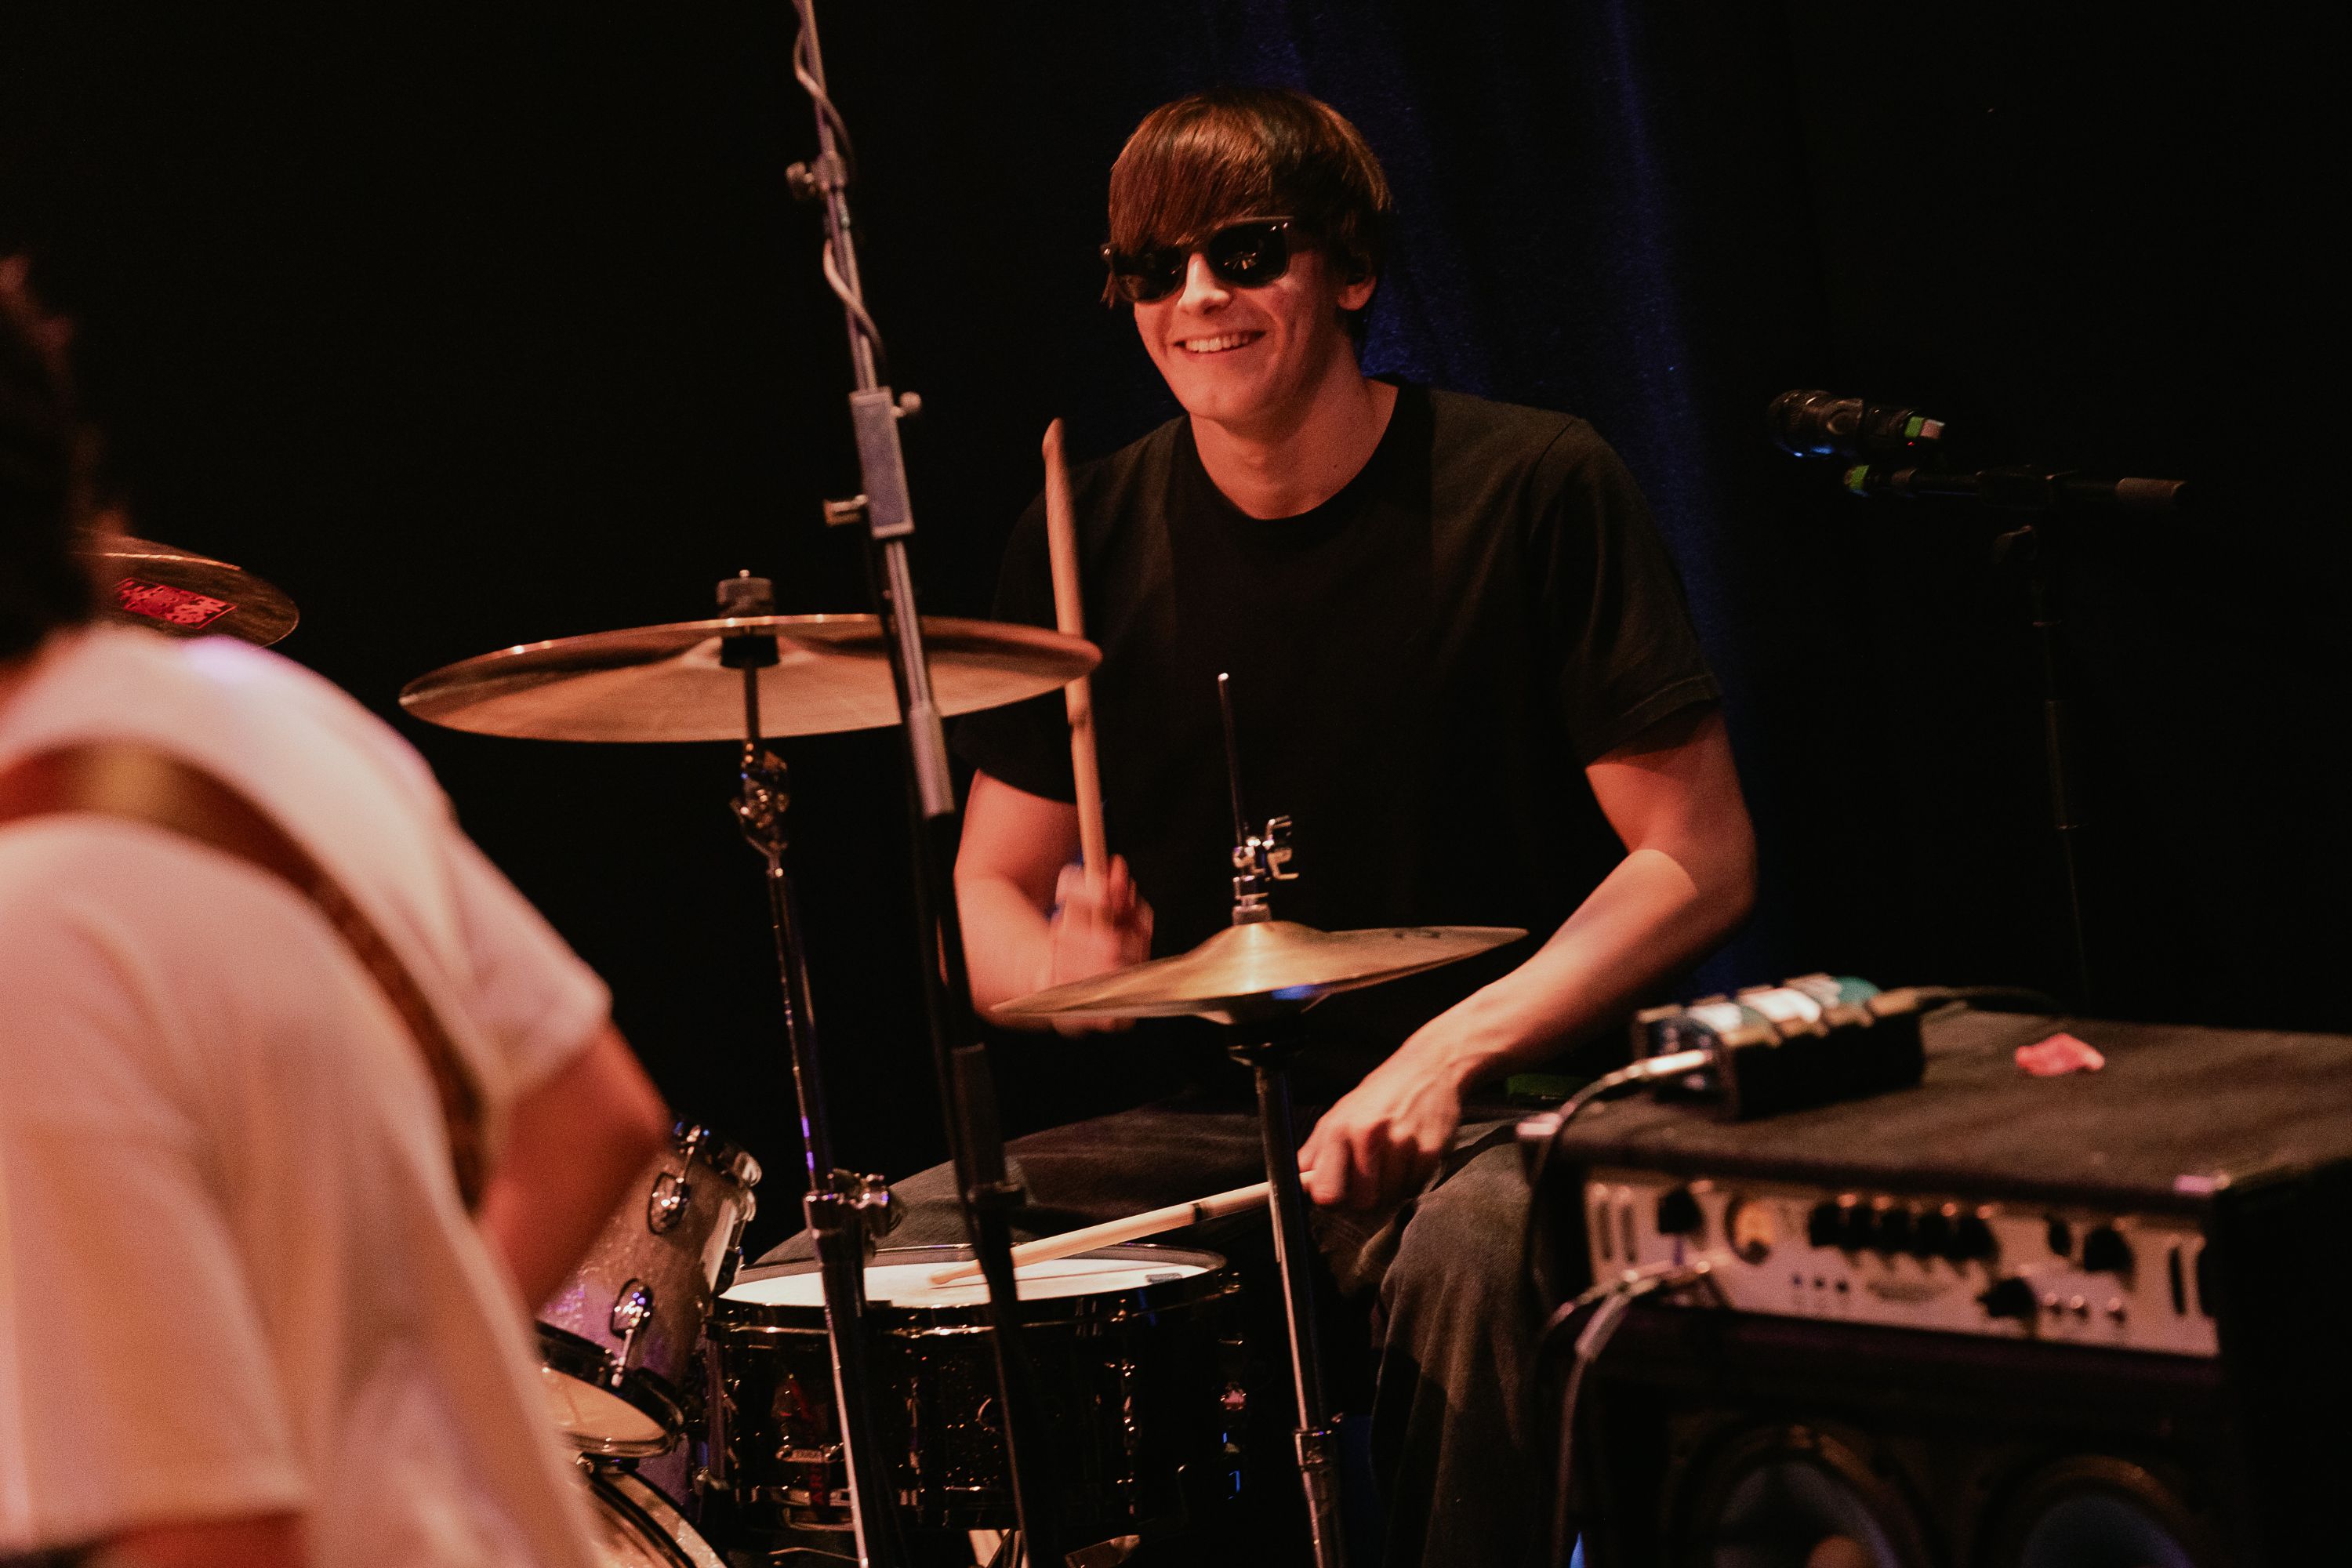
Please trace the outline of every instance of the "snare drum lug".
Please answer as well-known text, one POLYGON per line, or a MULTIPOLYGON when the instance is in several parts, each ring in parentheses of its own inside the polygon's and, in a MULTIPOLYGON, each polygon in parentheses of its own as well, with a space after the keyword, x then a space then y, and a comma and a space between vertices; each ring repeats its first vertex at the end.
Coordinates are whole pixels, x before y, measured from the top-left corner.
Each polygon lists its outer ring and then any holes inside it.
POLYGON ((675 1173, 664 1171, 656 1177, 647 1201, 646 1220, 647 1228, 656 1235, 667 1233, 677 1226, 689 1205, 692 1189, 683 1173, 675 1173))
POLYGON ((611 1310, 609 1321, 612 1331, 624 1337, 621 1352, 614 1370, 613 1386, 619 1386, 623 1374, 635 1369, 641 1353, 636 1333, 654 1311, 654 1295, 651 1288, 641 1279, 633 1278, 625 1284, 611 1310))
POLYGON ((625 1284, 611 1310, 610 1322, 612 1331, 625 1335, 632 1334, 652 1312, 654 1306, 653 1291, 642 1279, 633 1278, 625 1284))

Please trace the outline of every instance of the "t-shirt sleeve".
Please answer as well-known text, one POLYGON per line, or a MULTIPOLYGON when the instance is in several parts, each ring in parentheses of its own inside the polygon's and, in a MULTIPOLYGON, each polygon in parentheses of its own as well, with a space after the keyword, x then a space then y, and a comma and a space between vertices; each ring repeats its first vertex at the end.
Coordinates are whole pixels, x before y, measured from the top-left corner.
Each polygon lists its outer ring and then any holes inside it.
POLYGON ((476 1063, 495 1104, 508 1106, 569 1060, 610 1016, 610 989, 461 828, 451 803, 425 760, 409 742, 332 687, 317 682, 320 721, 363 749, 415 812, 420 843, 437 855, 449 903, 456 914, 460 965, 449 977, 457 994, 446 1000, 466 1018, 468 1037, 486 1047, 489 1060, 476 1063))
MULTIPOLYGON (((1065 700, 1059 689, 1024 701, 967 715, 956 722, 952 742, 959 756, 992 777, 1031 794, 1067 803, 1076 799, 1065 700)), ((1041 495, 1024 513, 1008 542, 992 612, 996 620, 1052 628, 1057 625, 1041 495)))
POLYGON ((1538 614, 1553 672, 1559 713, 1580 762, 1589 764, 1667 716, 1719 699, 1720 689, 1706 664, 1673 561, 1637 484, 1618 456, 1580 421, 1570 426, 1545 458, 1549 497, 1537 514, 1538 614))
POLYGON ((508 1102, 542 1081, 572 1058, 610 1018, 610 989, 486 855, 452 821, 446 855, 468 960, 466 1014, 498 1057, 508 1102))
POLYGON ((90 1542, 141 1524, 300 1510, 308 1492, 263 1324, 194 1123, 149 1073, 153 1056, 137 1037, 172 1026, 144 1016, 102 942, 55 918, 17 919, 0 910, 0 1554, 90 1542))

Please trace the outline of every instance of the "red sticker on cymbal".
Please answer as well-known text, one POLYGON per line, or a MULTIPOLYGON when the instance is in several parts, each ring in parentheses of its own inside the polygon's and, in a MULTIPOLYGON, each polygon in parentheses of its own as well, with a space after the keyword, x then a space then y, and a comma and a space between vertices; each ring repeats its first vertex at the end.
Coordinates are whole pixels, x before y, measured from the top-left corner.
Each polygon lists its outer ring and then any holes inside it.
POLYGON ((175 627, 191 630, 201 629, 237 608, 234 604, 180 588, 132 577, 123 577, 116 586, 118 606, 123 613, 159 621, 175 627))

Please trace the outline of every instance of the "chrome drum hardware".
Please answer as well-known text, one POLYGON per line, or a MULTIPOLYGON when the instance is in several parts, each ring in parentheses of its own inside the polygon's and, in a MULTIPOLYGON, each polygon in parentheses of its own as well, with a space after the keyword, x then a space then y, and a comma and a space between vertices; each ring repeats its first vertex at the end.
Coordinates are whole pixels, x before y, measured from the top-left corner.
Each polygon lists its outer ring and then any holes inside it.
POLYGON ((756 1160, 702 1127, 680 1125, 672 1142, 607 1223, 583 1264, 540 1313, 542 1379, 550 1410, 567 1440, 584 1453, 618 1457, 651 1456, 671 1449, 690 1423, 694 1357, 707 1319, 755 1204, 751 1191, 761 1174, 756 1160))

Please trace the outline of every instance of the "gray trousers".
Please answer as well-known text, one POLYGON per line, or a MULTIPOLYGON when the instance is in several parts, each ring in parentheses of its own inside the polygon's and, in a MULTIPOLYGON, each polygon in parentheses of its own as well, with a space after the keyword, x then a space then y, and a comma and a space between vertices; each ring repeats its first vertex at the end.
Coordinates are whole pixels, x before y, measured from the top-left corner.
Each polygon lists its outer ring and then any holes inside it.
MULTIPOLYGON (((1507 1120, 1466 1122, 1451 1158, 1418 1195, 1385 1213, 1315 1209, 1310 1223, 1327 1271, 1317 1284, 1325 1307, 1328 1396, 1353 1415, 1369 1394, 1371 1461, 1381 1505, 1380 1557, 1386 1568, 1512 1568, 1536 1560, 1541 1487, 1528 1386, 1537 1321, 1522 1268, 1521 1245, 1528 1198, 1507 1120)), ((1013 1223, 1024 1240, 1263 1180, 1265 1170, 1255 1111, 1223 1100, 1172 1100, 1011 1140, 1007 1152, 1029 1200, 1013 1223)), ((1253 1332, 1280 1334, 1280 1295, 1264 1215, 1255 1213, 1168 1234, 1162 1240, 1226 1253, 1261 1308, 1253 1332)), ((893 1185, 906 1215, 889 1245, 962 1242, 966 1237, 951 1169, 942 1164, 893 1185)), ((1297 1489, 1292 1475, 1272 1463, 1260 1468, 1253 1486, 1297 1489)), ((1262 1392, 1281 1401, 1288 1428, 1289 1388, 1262 1392)))

